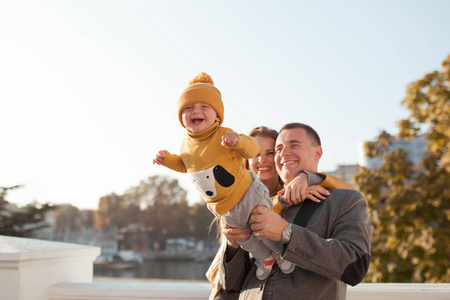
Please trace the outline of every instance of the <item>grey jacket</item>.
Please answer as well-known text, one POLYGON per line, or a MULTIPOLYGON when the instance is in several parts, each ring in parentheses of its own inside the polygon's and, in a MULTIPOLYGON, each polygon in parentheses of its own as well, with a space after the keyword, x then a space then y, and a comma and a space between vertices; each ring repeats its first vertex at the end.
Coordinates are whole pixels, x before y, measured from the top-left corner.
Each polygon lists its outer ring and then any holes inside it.
MULTIPOLYGON (((291 240, 284 248, 283 258, 297 265, 293 273, 287 275, 282 273, 275 264, 268 279, 264 282, 257 279, 255 274, 256 270, 254 262, 244 250, 240 249, 232 256, 228 251, 223 255, 220 265, 220 282, 226 295, 222 293, 222 299, 305 299, 346 299, 347 284, 355 285, 361 282, 367 272, 370 261, 370 238, 373 229, 369 222, 366 202, 363 196, 357 191, 344 189, 330 189, 331 194, 315 212, 310 218, 305 228, 294 224, 291 240)), ((302 204, 287 208, 281 215, 289 222, 293 221, 302 204)))

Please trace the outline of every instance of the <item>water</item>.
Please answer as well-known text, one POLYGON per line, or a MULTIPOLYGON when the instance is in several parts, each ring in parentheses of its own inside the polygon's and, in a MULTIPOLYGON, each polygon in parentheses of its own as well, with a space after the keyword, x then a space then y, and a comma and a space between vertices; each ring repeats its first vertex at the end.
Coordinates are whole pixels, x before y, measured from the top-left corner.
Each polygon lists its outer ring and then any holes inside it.
POLYGON ((193 260, 181 261, 170 261, 164 260, 162 261, 152 260, 150 261, 146 261, 132 269, 104 269, 94 268, 94 276, 103 277, 137 278, 164 279, 187 280, 206 280, 205 274, 209 267, 212 261, 210 260, 199 262, 193 260))

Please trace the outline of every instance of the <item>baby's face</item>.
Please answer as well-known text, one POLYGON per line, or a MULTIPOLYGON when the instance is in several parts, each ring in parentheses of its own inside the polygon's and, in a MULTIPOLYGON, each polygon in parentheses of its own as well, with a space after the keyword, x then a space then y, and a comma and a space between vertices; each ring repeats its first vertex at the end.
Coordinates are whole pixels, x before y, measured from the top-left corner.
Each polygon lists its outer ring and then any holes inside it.
POLYGON ((196 102, 183 108, 181 115, 183 124, 186 128, 188 130, 193 133, 199 133, 204 131, 213 125, 217 121, 219 121, 216 111, 209 105, 205 103, 201 102, 196 102))

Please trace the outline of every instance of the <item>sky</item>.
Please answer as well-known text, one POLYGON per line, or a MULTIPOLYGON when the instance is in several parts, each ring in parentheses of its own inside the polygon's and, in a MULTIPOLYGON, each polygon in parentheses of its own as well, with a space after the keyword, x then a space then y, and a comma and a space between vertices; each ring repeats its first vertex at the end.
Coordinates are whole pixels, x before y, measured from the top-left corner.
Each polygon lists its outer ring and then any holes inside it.
POLYGON ((113 193, 120 194, 150 176, 162 175, 179 180, 180 185, 187 190, 190 204, 202 200, 187 176, 151 163, 155 155, 162 148, 177 154, 186 133, 177 118, 177 100, 190 80, 201 72, 208 72, 221 92, 225 108, 224 126, 246 135, 253 127, 264 125, 277 130, 290 121, 310 124, 321 136, 324 153, 318 171, 332 171, 337 165, 357 163, 358 142, 374 139, 383 129, 395 135, 397 121, 409 115, 407 109, 401 105, 408 84, 435 70, 441 70, 441 63, 450 52, 450 1, 418 0, 388 1, 282 1, 171 1, 59 0, 27 1, 0 1, 0 186, 24 185, 8 194, 7 200, 21 206, 32 202, 69 203, 81 209, 97 209, 100 197, 113 193))

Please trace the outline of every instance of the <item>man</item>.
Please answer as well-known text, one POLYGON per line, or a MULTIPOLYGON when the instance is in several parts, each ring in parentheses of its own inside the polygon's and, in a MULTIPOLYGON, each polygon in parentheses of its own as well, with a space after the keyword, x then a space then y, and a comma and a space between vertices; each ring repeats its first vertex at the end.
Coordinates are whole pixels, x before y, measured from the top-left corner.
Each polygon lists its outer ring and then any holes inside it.
MULTIPOLYGON (((292 223, 304 203, 294 204, 283 211, 281 216, 270 210, 260 206, 255 208, 249 220, 253 234, 284 243, 283 258, 297 266, 292 274, 284 274, 275 266, 266 281, 258 281, 255 275, 256 268, 253 261, 246 252, 236 246, 236 240, 248 236, 248 230, 235 228, 224 229, 224 234, 228 241, 228 246, 221 264, 222 269, 220 281, 224 291, 241 299, 346 299, 346 284, 357 285, 364 277, 370 264, 370 238, 372 231, 368 216, 366 201, 359 192, 347 189, 332 189, 329 196, 314 212, 304 227, 292 223)), ((289 184, 298 174, 304 171, 317 172, 318 163, 322 155, 322 150, 319 136, 311 127, 300 123, 289 123, 282 128, 276 142, 275 157, 277 171, 285 184, 289 184)), ((222 293, 221 298, 231 298, 222 293)))

